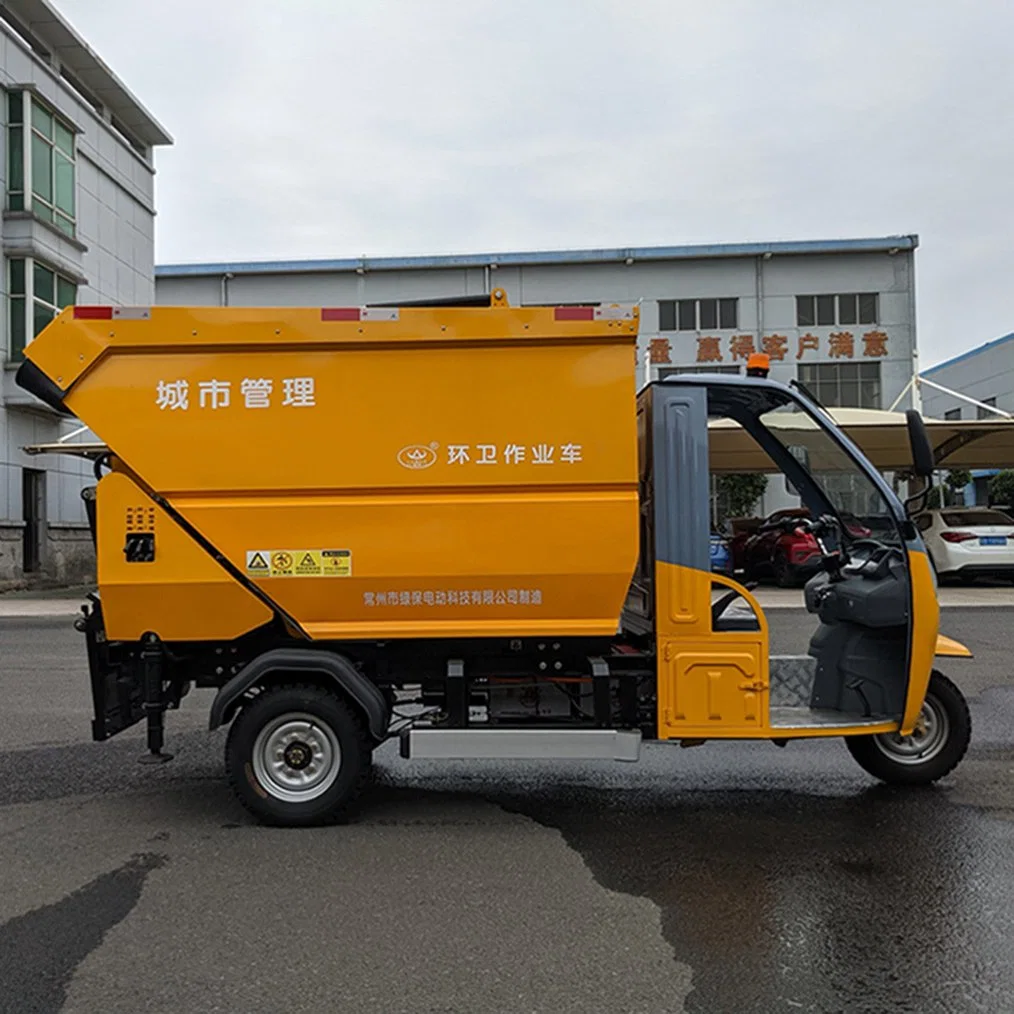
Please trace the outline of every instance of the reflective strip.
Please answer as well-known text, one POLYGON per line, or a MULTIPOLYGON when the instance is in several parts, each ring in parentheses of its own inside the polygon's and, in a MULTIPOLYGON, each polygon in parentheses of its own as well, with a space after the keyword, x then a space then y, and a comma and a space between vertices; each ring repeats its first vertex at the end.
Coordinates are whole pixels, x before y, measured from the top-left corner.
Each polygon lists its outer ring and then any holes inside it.
POLYGON ((634 304, 614 304, 614 305, 595 307, 594 319, 633 319, 634 313, 634 304))
POLYGON ((112 319, 119 319, 148 320, 151 318, 151 307, 114 307, 112 310, 112 319))
POLYGON ((398 321, 400 314, 400 310, 396 308, 342 307, 323 307, 321 311, 321 321, 398 321))
POLYGON ((73 309, 73 319, 112 319, 112 306, 87 306, 75 305, 73 309))
POLYGON ((590 321, 595 319, 596 307, 588 306, 559 306, 554 308, 554 319, 558 321, 590 321))

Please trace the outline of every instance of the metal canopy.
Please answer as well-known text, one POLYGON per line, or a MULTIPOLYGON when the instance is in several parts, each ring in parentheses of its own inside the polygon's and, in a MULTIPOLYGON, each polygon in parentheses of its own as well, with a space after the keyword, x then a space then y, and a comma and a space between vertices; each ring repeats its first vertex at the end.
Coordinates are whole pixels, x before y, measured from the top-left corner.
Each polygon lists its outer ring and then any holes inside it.
POLYGON ((75 443, 54 442, 27 446, 23 449, 27 455, 61 454, 94 460, 110 453, 109 447, 103 443, 75 443))
MULTIPOLYGON (((968 421, 925 419, 926 426, 939 468, 998 469, 1014 467, 1014 420, 1003 419, 968 421)), ((898 471, 910 468, 912 464, 905 413, 849 408, 828 409, 833 419, 862 450, 875 466, 883 471, 898 471)), ((777 471, 766 454, 736 422, 724 419, 709 422, 709 437, 711 469, 716 472, 770 472, 777 471)), ((787 444, 805 444, 807 435, 815 431, 818 425, 802 412, 776 412, 767 416, 764 421, 787 444)))

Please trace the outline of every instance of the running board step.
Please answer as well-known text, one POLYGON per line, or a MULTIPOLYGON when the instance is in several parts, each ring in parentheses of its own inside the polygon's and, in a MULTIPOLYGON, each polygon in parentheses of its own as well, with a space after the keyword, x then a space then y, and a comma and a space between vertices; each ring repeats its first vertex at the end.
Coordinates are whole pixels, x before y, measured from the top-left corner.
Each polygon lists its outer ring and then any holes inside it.
POLYGON ((483 729, 414 729, 401 734, 401 757, 416 759, 566 759, 589 760, 605 759, 634 762, 640 758, 641 731, 597 729, 560 730, 487 728, 483 729))

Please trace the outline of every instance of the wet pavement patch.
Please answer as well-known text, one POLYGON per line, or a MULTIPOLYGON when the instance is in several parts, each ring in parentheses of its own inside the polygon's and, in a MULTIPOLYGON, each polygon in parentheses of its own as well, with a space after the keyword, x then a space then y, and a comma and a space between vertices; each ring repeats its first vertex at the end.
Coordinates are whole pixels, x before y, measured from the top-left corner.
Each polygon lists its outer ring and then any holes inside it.
POLYGON ((119 868, 100 876, 56 903, 42 907, 10 920, 0 928, 0 1014, 56 1014, 64 1004, 67 988, 77 966, 100 945, 106 933, 126 917, 137 903, 148 874, 166 863, 167 857, 151 853, 136 856, 119 868))
POLYGON ((685 1009, 696 1014, 731 1011, 743 1014, 789 1010, 857 1014, 939 1014, 1014 1011, 1014 835, 1010 826, 948 803, 942 791, 903 792, 877 787, 846 796, 811 796, 782 792, 622 793, 551 786, 542 792, 500 798, 503 806, 559 830, 604 888, 648 898, 661 908, 663 931, 677 959, 693 968, 693 988, 685 1009))

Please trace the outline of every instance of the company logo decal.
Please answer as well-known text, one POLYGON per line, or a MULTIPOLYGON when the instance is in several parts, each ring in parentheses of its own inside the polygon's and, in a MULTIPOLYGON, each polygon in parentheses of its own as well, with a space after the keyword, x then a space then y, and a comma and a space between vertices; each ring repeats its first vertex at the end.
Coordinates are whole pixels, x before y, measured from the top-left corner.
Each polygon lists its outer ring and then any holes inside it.
POLYGON ((436 444, 427 445, 416 444, 404 447, 398 453, 397 458, 399 463, 404 467, 411 470, 419 470, 429 468, 437 462, 436 444))

